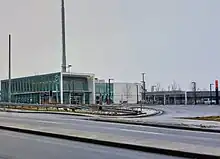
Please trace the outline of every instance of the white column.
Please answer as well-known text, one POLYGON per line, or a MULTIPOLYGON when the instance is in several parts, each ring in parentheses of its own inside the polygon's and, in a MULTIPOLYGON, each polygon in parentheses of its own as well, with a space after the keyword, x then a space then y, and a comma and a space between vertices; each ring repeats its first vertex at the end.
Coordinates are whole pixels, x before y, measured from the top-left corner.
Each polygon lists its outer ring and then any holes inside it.
POLYGON ((61 71, 60 76, 60 101, 62 105, 63 103, 63 75, 61 71))
POLYGON ((90 102, 90 104, 95 104, 95 78, 93 74, 92 76, 91 76, 87 78, 88 80, 88 88, 91 93, 89 96, 90 102))
POLYGON ((185 105, 187 105, 187 92, 185 92, 185 105))
POLYGON ((56 102, 59 103, 58 94, 58 86, 57 81, 55 85, 56 85, 56 102))
POLYGON ((164 105, 166 105, 166 95, 164 93, 164 105))
POLYGON ((69 92, 69 104, 71 104, 71 92, 69 92))
POLYGON ((176 93, 174 96, 174 103, 176 106, 176 93))
POLYGON ((39 93, 39 104, 43 103, 41 101, 41 93, 39 93))
POLYGON ((82 100, 82 104, 85 104, 85 94, 84 92, 82 97, 83 99, 82 100))

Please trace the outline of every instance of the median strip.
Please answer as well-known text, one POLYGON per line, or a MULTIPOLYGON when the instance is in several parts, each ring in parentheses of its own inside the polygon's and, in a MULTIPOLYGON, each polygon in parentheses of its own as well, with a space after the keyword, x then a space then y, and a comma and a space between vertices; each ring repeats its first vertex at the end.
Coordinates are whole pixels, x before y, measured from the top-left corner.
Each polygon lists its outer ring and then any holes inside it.
POLYGON ((202 117, 198 117, 186 118, 188 117, 184 118, 180 118, 182 119, 186 119, 195 120, 199 120, 212 121, 216 121, 220 122, 220 116, 206 116, 202 117))
POLYGON ((164 123, 159 123, 151 121, 145 121, 147 122, 141 121, 134 121, 123 119, 115 119, 99 118, 90 118, 88 119, 82 119, 85 120, 89 120, 102 122, 115 123, 125 124, 132 125, 136 125, 147 126, 163 128, 176 129, 182 130, 197 131, 207 132, 214 133, 220 133, 220 129, 212 129, 208 128, 208 129, 201 125, 201 128, 197 127, 190 127, 189 125, 183 124, 179 123, 181 124, 169 123, 170 124, 164 123))
POLYGON ((197 145, 197 146, 189 144, 178 143, 167 141, 158 140, 154 139, 150 140, 149 139, 145 140, 132 137, 126 137, 115 135, 103 133, 98 133, 82 131, 71 129, 73 130, 67 129, 61 129, 51 130, 51 128, 44 127, 40 127, 36 129, 36 127, 29 125, 21 125, 10 123, 1 124, 0 129, 25 133, 44 136, 57 138, 70 140, 88 143, 101 145, 128 149, 161 154, 181 157, 196 158, 211 158, 209 159, 219 158, 220 156, 219 148, 211 147, 206 147, 197 145))
POLYGON ((112 114, 112 115, 94 111, 86 112, 84 111, 80 112, 62 111, 58 111, 46 110, 48 111, 43 110, 39 110, 17 109, 8 109, 8 108, 4 110, 1 111, 7 112, 24 113, 31 113, 48 114, 65 115, 79 116, 90 117, 96 117, 113 118, 141 118, 148 117, 156 115, 162 114, 162 111, 158 111, 151 109, 149 110, 153 111, 152 110, 154 111, 150 113, 134 114, 120 114, 116 115, 112 114))

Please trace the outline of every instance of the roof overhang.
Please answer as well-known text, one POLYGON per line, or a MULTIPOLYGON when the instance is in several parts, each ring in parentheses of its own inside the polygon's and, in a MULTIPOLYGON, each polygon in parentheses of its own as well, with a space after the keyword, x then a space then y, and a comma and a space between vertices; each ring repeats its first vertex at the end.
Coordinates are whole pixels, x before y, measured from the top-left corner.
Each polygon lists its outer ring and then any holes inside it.
POLYGON ((62 75, 65 77, 78 77, 91 78, 95 78, 95 74, 91 73, 82 73, 68 72, 62 72, 62 75))

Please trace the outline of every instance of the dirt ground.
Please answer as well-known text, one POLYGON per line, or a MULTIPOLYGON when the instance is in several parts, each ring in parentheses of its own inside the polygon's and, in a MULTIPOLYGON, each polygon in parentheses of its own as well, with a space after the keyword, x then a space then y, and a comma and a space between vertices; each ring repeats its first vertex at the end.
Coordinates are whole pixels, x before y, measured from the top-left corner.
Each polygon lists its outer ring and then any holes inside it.
POLYGON ((219 121, 220 123, 220 116, 208 116, 204 117, 200 117, 188 118, 184 118, 187 119, 200 120, 213 121, 219 121))

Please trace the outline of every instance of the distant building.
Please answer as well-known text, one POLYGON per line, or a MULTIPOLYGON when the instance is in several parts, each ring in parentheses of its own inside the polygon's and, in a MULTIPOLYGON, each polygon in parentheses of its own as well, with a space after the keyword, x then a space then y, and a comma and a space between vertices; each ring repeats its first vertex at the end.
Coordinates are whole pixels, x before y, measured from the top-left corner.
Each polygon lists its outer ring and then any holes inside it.
MULTIPOLYGON (((56 73, 45 74, 18 78, 11 79, 11 101, 18 103, 36 103, 40 104, 45 103, 51 103, 78 104, 90 104, 95 103, 95 83, 94 74, 69 73, 56 72, 56 73)), ((1 80, 1 101, 8 102, 8 80, 1 80)))
MULTIPOLYGON (((38 75, 15 78, 11 80, 11 101, 17 103, 30 103, 37 104, 52 103, 75 104, 103 104, 136 103, 141 100, 141 93, 142 91, 140 83, 136 83, 116 82, 112 81, 109 83, 102 79, 95 78, 94 74, 86 73, 88 74, 65 72, 66 73, 57 72, 51 73, 38 75)), ((8 87, 9 85, 8 80, 1 80, 1 102, 8 102, 8 87)))
POLYGON ((96 89, 96 103, 99 104, 105 104, 109 102, 112 103, 116 104, 123 103, 137 103, 137 100, 141 101, 141 84, 133 83, 125 83, 113 82, 109 83, 104 81, 106 80, 102 80, 96 79, 95 87, 96 89), (137 88, 138 86, 138 90, 137 88), (109 100, 111 101, 108 101, 109 100))
POLYGON ((174 104, 176 105, 191 104, 195 104, 195 100, 197 104, 204 104, 209 103, 206 101, 216 100, 216 96, 215 91, 209 92, 211 91, 195 91, 197 92, 191 91, 155 91, 153 92, 147 92, 146 95, 146 103, 151 104, 161 104, 170 105, 174 104))
POLYGON ((116 83, 118 82, 114 83, 114 103, 126 103, 135 104, 141 100, 141 84, 135 83, 116 83))

